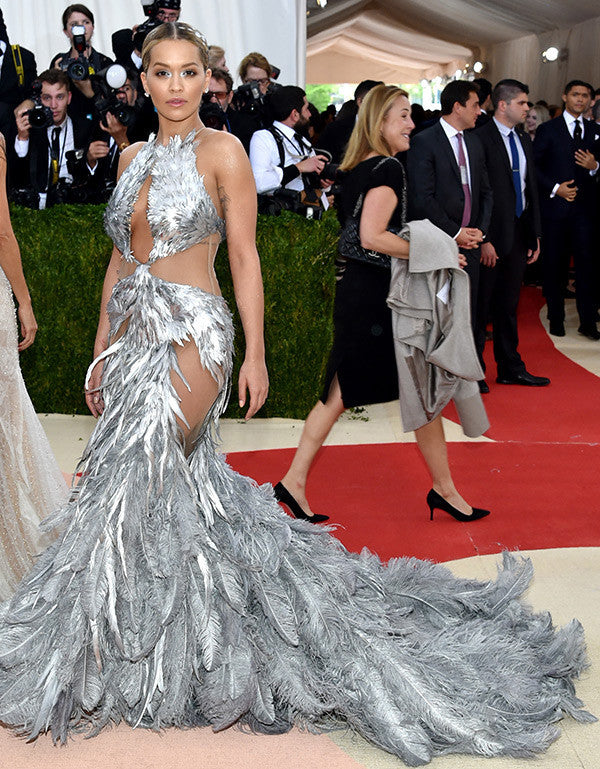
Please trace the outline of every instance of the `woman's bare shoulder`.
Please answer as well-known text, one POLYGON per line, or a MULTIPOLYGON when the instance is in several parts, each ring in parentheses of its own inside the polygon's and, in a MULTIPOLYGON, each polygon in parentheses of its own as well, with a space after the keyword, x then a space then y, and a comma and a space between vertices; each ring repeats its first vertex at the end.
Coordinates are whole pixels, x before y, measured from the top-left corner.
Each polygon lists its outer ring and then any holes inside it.
POLYGON ((120 178, 124 171, 144 146, 146 146, 147 142, 140 141, 128 146, 121 152, 118 165, 117 178, 120 178))
POLYGON ((121 153, 120 160, 124 168, 129 164, 138 153, 148 142, 140 141, 126 147, 121 153))
POLYGON ((199 153, 202 147, 210 149, 211 155, 214 152, 218 153, 218 159, 220 163, 227 159, 238 160, 242 159, 249 163, 248 158, 243 146, 238 138, 232 134, 225 131, 219 131, 214 129, 204 128, 203 133, 202 142, 200 142, 199 153))

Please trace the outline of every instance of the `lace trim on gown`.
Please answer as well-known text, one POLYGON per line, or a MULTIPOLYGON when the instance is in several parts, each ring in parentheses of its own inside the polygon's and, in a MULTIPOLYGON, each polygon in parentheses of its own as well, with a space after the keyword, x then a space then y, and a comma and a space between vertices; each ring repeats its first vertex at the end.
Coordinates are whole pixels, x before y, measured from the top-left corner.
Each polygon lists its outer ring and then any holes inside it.
POLYGON ((5 600, 12 595, 19 581, 31 568, 35 556, 52 541, 53 535, 39 532, 39 521, 49 512, 62 505, 67 499, 67 487, 53 456, 48 441, 30 400, 20 371, 18 346, 18 336, 14 305, 10 285, 4 273, 0 267, 0 600, 5 600))

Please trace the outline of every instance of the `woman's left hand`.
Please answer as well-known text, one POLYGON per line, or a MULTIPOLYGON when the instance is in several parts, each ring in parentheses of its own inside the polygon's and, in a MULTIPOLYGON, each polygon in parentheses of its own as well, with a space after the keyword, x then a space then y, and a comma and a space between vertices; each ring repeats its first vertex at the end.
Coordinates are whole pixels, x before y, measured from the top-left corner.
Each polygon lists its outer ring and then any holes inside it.
POLYGON ((21 351, 33 344, 36 334, 38 326, 34 315, 32 307, 30 304, 26 305, 20 304, 17 312, 20 324, 22 339, 18 346, 18 350, 21 351))
POLYGON ((266 400, 268 393, 269 385, 268 374, 264 360, 250 360, 246 358, 240 369, 238 384, 239 407, 243 408, 246 402, 246 396, 248 391, 250 396, 250 402, 248 410, 245 416, 246 421, 256 414, 266 400))

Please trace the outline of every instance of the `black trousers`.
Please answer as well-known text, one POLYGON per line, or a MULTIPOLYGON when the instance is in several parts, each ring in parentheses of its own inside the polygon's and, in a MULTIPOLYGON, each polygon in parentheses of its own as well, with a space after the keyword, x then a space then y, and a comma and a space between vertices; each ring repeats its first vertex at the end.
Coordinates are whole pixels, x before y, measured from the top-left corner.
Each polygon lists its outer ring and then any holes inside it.
POLYGON ((493 325, 493 347, 498 376, 503 377, 516 376, 525 371, 525 366, 518 351, 518 342, 517 312, 527 256, 527 243, 523 223, 517 219, 515 223, 515 236, 513 246, 507 254, 500 255, 495 267, 491 268, 481 264, 475 330, 475 342, 478 355, 484 371, 483 352, 486 339, 486 327, 490 318, 493 325))
POLYGON ((475 335, 479 286, 480 274, 480 265, 481 251, 479 247, 475 249, 463 250, 460 251, 466 258, 467 264, 464 270, 468 274, 470 287, 470 300, 471 322, 473 333, 475 335))
POLYGON ((569 217, 557 220, 545 215, 543 222, 543 291, 548 305, 548 318, 551 323, 562 323, 565 317, 564 306, 564 295, 567 283, 569 262, 572 253, 574 259, 576 290, 576 304, 581 326, 596 328, 596 286, 597 270, 595 261, 597 257, 594 239, 594 215, 590 210, 574 203, 569 213, 569 217))

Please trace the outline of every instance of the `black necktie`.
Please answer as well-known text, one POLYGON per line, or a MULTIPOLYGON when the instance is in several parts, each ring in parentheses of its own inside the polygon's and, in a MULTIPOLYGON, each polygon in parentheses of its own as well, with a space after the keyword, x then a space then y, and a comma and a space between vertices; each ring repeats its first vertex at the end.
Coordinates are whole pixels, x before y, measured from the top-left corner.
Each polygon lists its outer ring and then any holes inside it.
POLYGON ((52 153, 52 158, 58 160, 60 153, 60 127, 54 127, 52 131, 51 149, 52 153))
POLYGON ((582 144, 582 127, 578 118, 575 122, 573 137, 576 144, 582 144))
POLYGON ((57 184, 60 170, 59 168, 60 146, 60 137, 61 127, 53 127, 52 132, 51 145, 50 149, 51 153, 51 159, 49 171, 49 186, 53 186, 57 184))
POLYGON ((304 143, 304 138, 300 133, 296 132, 294 134, 294 139, 302 155, 303 153, 304 155, 307 149, 304 143))

